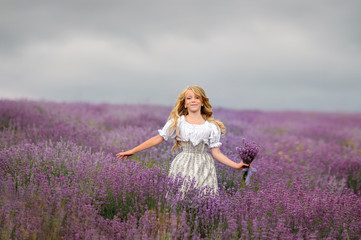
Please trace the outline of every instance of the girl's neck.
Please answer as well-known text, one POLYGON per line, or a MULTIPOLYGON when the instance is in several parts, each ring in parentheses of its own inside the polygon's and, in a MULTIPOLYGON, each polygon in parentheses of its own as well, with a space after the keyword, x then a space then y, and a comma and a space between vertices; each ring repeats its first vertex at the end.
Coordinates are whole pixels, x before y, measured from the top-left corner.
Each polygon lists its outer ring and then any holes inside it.
POLYGON ((188 113, 189 114, 185 115, 185 117, 188 122, 196 124, 200 124, 204 123, 205 119, 203 117, 200 112, 188 112, 188 113))

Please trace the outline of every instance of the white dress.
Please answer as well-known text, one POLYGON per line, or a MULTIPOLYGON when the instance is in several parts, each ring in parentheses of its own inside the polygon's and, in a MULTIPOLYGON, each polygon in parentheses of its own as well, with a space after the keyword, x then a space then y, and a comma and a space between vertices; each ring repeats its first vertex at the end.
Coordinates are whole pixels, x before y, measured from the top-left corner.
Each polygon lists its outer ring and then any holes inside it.
POLYGON ((222 145, 220 141, 221 133, 220 128, 215 124, 207 121, 203 124, 191 124, 186 121, 184 115, 182 115, 177 122, 179 134, 183 139, 179 138, 176 134, 175 130, 169 133, 169 128, 173 121, 173 119, 167 121, 163 128, 158 130, 159 134, 166 140, 169 138, 175 138, 181 142, 182 152, 179 153, 172 162, 169 171, 169 175, 173 177, 179 175, 183 177, 189 177, 195 180, 195 186, 196 188, 208 186, 214 189, 212 191, 217 192, 218 185, 214 161, 210 153, 206 152, 207 148, 211 148, 218 147, 222 145))

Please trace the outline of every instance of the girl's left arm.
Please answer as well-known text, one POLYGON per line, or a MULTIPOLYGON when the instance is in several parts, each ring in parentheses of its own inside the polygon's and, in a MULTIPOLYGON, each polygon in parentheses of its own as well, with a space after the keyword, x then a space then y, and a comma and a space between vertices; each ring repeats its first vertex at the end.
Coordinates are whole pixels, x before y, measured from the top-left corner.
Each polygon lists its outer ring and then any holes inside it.
POLYGON ((240 170, 249 165, 242 162, 241 163, 237 163, 231 160, 227 157, 221 152, 219 147, 214 147, 216 148, 211 148, 211 151, 213 158, 225 165, 236 169, 240 170))

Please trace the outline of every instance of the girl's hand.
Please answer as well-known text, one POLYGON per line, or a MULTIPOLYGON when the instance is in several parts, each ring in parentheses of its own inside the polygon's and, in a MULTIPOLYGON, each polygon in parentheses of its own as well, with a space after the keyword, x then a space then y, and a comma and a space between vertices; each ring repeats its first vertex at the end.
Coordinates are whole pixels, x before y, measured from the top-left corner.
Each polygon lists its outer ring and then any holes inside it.
POLYGON ((135 154, 132 150, 130 150, 125 152, 121 152, 117 154, 116 153, 116 158, 123 159, 124 157, 124 161, 125 160, 129 157, 135 154))
POLYGON ((237 164, 237 169, 240 170, 241 170, 246 167, 251 167, 250 164, 246 164, 242 162, 241 162, 237 164))

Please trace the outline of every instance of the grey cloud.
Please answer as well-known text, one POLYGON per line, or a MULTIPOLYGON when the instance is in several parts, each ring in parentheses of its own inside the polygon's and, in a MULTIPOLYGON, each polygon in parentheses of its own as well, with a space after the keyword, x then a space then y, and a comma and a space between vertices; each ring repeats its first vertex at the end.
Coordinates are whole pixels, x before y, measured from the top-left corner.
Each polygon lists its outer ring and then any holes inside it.
POLYGON ((361 52, 359 23, 361 19, 359 12, 361 5, 360 1, 277 1, 240 1, 183 1, 179 2, 159 1, 77 1, 73 2, 61 1, 6 1, 0 4, 0 76, 1 86, 0 96, 7 97, 25 96, 64 100, 102 101, 136 103, 144 102, 172 106, 179 91, 187 85, 198 84, 204 87, 214 99, 214 105, 235 108, 282 109, 316 109, 329 111, 345 109, 352 111, 361 111, 361 107, 353 103, 361 100, 357 93, 361 90, 361 52), (316 98, 326 99, 314 104, 316 98), (338 93, 338 98, 333 97, 338 93))

